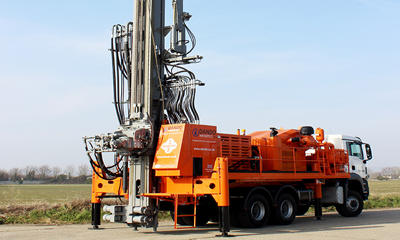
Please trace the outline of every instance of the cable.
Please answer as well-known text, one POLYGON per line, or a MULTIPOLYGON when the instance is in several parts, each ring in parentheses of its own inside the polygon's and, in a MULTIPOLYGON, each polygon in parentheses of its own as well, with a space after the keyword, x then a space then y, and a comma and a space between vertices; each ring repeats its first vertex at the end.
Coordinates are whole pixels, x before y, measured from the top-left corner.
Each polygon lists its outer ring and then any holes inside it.
POLYGON ((124 170, 120 168, 119 165, 121 163, 121 159, 117 160, 114 165, 110 166, 106 166, 104 163, 103 159, 102 154, 101 152, 97 152, 96 149, 93 148, 93 144, 88 140, 90 139, 85 139, 85 149, 87 153, 88 158, 92 168, 96 175, 102 179, 107 180, 113 180, 117 178, 122 176, 122 171, 124 170), (109 170, 115 167, 117 168, 117 172, 113 172, 109 170), (96 159, 96 161, 95 162, 90 154, 90 153, 94 153, 93 154, 96 159), (88 148, 88 142, 91 147, 91 149, 88 148), (96 169, 101 169, 101 172, 100 172, 96 169))
POLYGON ((186 54, 187 55, 192 52, 196 45, 196 40, 195 36, 192 32, 188 27, 185 22, 184 20, 183 23, 183 24, 190 38, 192 43, 192 47, 191 48, 186 54))
POLYGON ((196 85, 202 85, 201 81, 197 80, 194 73, 185 68, 180 65, 183 63, 172 64, 164 61, 165 69, 168 74, 166 78, 167 82, 166 87, 166 106, 167 116, 170 123, 199 123, 199 116, 195 107, 196 85))
POLYGON ((114 103, 118 121, 119 121, 120 125, 124 125, 125 120, 129 117, 126 115, 130 113, 130 104, 131 82, 132 74, 131 69, 132 39, 133 23, 129 22, 125 27, 119 24, 113 26, 112 30, 111 39, 111 49, 110 49, 112 57, 113 86, 114 103), (128 84, 128 88, 125 87, 125 80, 128 84), (128 101, 124 100, 126 95, 128 101))

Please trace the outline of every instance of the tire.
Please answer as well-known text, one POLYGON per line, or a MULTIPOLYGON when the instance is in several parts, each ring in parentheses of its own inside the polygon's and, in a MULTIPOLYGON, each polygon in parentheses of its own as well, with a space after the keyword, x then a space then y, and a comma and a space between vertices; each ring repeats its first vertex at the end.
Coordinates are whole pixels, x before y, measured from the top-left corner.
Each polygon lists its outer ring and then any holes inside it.
POLYGON ((303 215, 307 213, 309 209, 309 205, 298 205, 297 208, 296 215, 299 216, 303 215))
MULTIPOLYGON (((178 217, 177 220, 177 224, 182 225, 187 225, 189 224, 185 223, 182 217, 178 217)), ((175 221, 174 212, 175 211, 170 211, 170 214, 173 221, 175 221)))
POLYGON ((347 198, 344 204, 342 204, 336 205, 336 209, 339 214, 345 217, 355 217, 359 215, 362 212, 363 208, 363 200, 359 192, 353 190, 349 190, 347 198))
POLYGON ((229 212, 230 220, 230 225, 236 227, 240 228, 243 227, 243 226, 240 221, 238 216, 238 212, 240 212, 240 210, 236 209, 234 209, 230 208, 230 214, 229 212))
POLYGON ((205 211, 211 211, 210 216, 210 220, 208 221, 216 223, 220 222, 219 221, 219 209, 217 204, 215 202, 215 205, 212 205, 206 208, 208 209, 205 211))
POLYGON ((300 133, 301 135, 310 136, 313 134, 314 134, 314 130, 313 127, 309 126, 303 126, 302 128, 301 126, 300 133))
POLYGON ((209 221, 214 223, 218 223, 219 222, 219 218, 217 217, 211 217, 209 221))
MULTIPOLYGON (((200 206, 196 206, 196 226, 203 226, 207 224, 210 219, 210 212, 205 206, 199 205, 200 206)), ((180 207, 177 209, 181 208, 180 212, 182 212, 179 214, 193 214, 194 211, 193 206, 194 205, 190 205, 188 206, 180 207)), ((187 223, 185 224, 193 226, 194 224, 194 217, 182 217, 183 222, 187 223)))
MULTIPOLYGON (((246 204, 245 209, 236 212, 237 219, 242 227, 249 228, 259 228, 265 225, 268 220, 270 213, 270 208, 268 202, 265 197, 259 194, 253 194, 249 199, 246 204)), ((234 222, 231 223, 235 224, 234 222)))
POLYGON ((277 201, 277 205, 275 208, 275 214, 277 223, 283 225, 288 225, 292 223, 295 220, 297 209, 296 201, 294 199, 291 194, 285 193, 281 195, 280 195, 277 201))

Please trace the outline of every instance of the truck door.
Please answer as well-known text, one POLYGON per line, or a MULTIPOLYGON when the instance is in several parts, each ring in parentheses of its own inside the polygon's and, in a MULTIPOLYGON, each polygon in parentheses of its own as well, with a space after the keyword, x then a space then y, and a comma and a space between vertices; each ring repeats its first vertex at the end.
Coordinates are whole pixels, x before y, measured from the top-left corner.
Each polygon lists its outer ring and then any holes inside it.
POLYGON ((366 172, 366 167, 364 163, 364 154, 362 148, 362 143, 360 142, 347 142, 347 149, 349 154, 349 158, 350 172, 358 174, 361 178, 365 178, 367 173, 366 172))

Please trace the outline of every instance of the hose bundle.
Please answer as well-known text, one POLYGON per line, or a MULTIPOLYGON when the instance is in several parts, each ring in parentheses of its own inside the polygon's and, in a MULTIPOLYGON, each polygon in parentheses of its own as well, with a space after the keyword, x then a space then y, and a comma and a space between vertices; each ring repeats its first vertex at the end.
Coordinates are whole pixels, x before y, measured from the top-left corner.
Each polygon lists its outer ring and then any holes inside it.
POLYGON ((181 75, 175 76, 169 80, 166 89, 166 108, 168 119, 170 124, 181 123, 193 123, 198 124, 200 119, 195 107, 195 103, 196 85, 201 83, 200 81, 190 77, 181 75))
POLYGON ((111 49, 113 80, 113 87, 114 103, 118 120, 121 126, 125 121, 128 117, 130 110, 130 93, 131 88, 130 84, 132 75, 131 70, 132 39, 133 24, 134 23, 130 22, 125 26, 118 24, 113 26, 112 30, 111 39, 111 49))
POLYGON ((112 180, 122 176, 123 168, 119 165, 122 161, 122 157, 117 157, 119 156, 115 155, 114 160, 114 164, 110 166, 106 166, 103 159, 102 151, 101 149, 97 149, 93 146, 92 142, 97 140, 93 138, 84 138, 85 145, 85 149, 94 173, 99 177, 105 180, 112 180), (100 169, 101 171, 98 170, 100 169))

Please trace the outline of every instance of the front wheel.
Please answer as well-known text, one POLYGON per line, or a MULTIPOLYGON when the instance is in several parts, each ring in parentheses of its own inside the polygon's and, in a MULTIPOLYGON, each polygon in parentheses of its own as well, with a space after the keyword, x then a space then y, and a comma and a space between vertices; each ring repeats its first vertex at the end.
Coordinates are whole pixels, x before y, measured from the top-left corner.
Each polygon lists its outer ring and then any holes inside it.
POLYGON ((359 192, 353 190, 349 190, 347 198, 344 204, 342 204, 336 205, 336 209, 339 214, 345 217, 355 217, 359 215, 362 212, 363 208, 363 200, 359 192))

